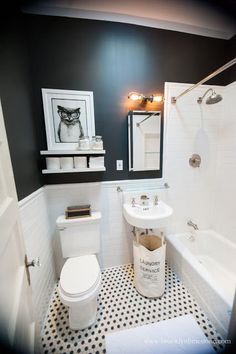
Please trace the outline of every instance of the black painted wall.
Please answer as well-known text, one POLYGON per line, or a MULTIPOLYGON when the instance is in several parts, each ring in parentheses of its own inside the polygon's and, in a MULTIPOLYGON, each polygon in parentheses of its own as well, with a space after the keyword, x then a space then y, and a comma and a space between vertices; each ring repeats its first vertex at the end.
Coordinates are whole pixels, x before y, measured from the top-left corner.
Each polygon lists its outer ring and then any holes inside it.
POLYGON ((40 171, 40 160, 38 156, 38 145, 33 118, 32 98, 31 95, 32 89, 31 85, 32 81, 29 70, 30 66, 29 61, 28 48, 28 44, 26 40, 23 23, 23 17, 17 14, 11 13, 11 17, 5 16, 0 22, 0 94, 3 112, 7 134, 17 191, 19 200, 28 195, 43 185, 43 180, 40 171))
MULTIPOLYGON (((138 26, 108 22, 44 16, 24 15, 23 37, 28 42, 24 50, 19 35, 18 30, 11 34, 20 45, 16 49, 14 44, 11 44, 11 50, 15 51, 17 60, 8 63, 5 55, 5 70, 14 70, 20 72, 22 76, 20 92, 24 92, 24 99, 19 100, 16 94, 17 88, 14 84, 15 79, 1 73, 4 79, 2 87, 9 86, 5 96, 5 117, 8 121, 7 111, 13 101, 21 105, 17 110, 18 115, 11 112, 11 121, 8 125, 7 130, 9 138, 18 193, 21 198, 42 184, 57 183, 85 182, 103 180, 113 180, 137 178, 148 178, 157 177, 157 172, 128 172, 127 129, 127 112, 131 109, 164 109, 161 105, 151 104, 144 106, 131 105, 127 98, 128 92, 135 90, 148 94, 159 92, 163 94, 165 81, 195 83, 226 62, 233 47, 231 41, 209 38, 181 33, 138 26), (107 171, 103 173, 94 173, 47 175, 42 177, 37 162, 40 158, 38 150, 47 149, 41 94, 42 87, 63 89, 86 90, 94 92, 95 115, 96 133, 103 136, 105 148, 107 152, 105 159, 107 171), (116 159, 124 159, 124 171, 116 171, 116 159), (28 170, 25 181, 26 173, 20 162, 24 155, 29 156, 24 162, 28 170), (26 49, 29 55, 30 66, 27 61, 26 49), (19 122, 19 113, 21 123, 14 129, 15 125, 19 122)), ((208 83, 215 84, 225 84, 229 78, 222 74, 208 83)), ((42 158, 40 169, 45 164, 42 158)))
MULTIPOLYGON (((127 113, 130 108, 136 109, 138 106, 131 106, 127 99, 128 92, 135 90, 148 94, 159 92, 163 94, 165 81, 195 83, 225 62, 227 41, 169 31, 124 24, 87 20, 37 16, 28 16, 28 22, 30 37, 30 46, 34 92, 34 103, 36 110, 35 120, 41 144, 40 149, 46 149, 46 145, 40 88, 55 88, 94 91, 94 96, 96 127, 96 133, 103 136, 105 149, 108 151, 105 157, 107 171, 103 173, 50 175, 45 176, 44 183, 53 183, 104 180, 113 180, 137 178, 150 178, 158 176, 157 172, 128 172, 127 133, 127 113), (124 159, 124 171, 116 171, 116 159, 124 159)), ((212 83, 219 84, 224 84, 223 76, 215 79, 212 83)), ((160 105, 149 105, 146 109, 163 109, 160 105)))
MULTIPOLYGON (((234 37, 229 40, 228 45, 228 61, 229 61, 236 57, 236 34, 234 37)), ((225 83, 228 84, 229 84, 235 81, 236 79, 236 65, 233 66, 225 71, 225 83)))

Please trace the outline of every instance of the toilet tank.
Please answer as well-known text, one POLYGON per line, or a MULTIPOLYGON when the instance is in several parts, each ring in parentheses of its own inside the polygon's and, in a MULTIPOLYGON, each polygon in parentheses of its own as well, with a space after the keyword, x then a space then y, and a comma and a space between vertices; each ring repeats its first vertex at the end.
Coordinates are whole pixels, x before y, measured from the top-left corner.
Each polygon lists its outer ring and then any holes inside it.
POLYGON ((86 255, 95 254, 99 253, 100 249, 100 228, 101 212, 92 212, 90 217, 86 217, 73 219, 66 219, 64 215, 58 217, 56 221, 57 227, 59 231, 61 244, 62 252, 64 258, 86 255))

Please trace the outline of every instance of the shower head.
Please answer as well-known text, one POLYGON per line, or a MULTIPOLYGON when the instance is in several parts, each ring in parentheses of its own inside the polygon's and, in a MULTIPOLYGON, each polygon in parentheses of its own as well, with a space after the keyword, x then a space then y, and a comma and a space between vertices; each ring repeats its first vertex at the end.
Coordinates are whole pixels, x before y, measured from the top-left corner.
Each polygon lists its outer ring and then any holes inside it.
POLYGON ((204 98, 207 94, 207 93, 211 91, 212 92, 210 96, 206 99, 206 104, 214 104, 220 102, 223 98, 220 94, 216 94, 216 92, 211 88, 207 90, 203 96, 198 98, 197 102, 200 104, 202 103, 204 98))
POLYGON ((212 95, 206 99, 206 104, 214 104, 219 102, 223 99, 221 95, 220 94, 216 94, 215 92, 213 93, 212 94, 212 95))

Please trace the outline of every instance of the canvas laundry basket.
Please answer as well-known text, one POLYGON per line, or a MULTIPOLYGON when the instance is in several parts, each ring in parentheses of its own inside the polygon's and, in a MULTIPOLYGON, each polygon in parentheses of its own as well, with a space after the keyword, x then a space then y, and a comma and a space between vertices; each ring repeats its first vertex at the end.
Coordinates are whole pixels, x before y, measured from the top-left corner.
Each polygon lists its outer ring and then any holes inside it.
POLYGON ((150 235, 142 234, 136 238, 133 242, 134 266, 134 278, 135 286, 138 292, 144 296, 151 298, 158 297, 162 296, 164 292, 165 288, 165 264, 166 246, 165 242, 163 238, 155 235, 150 235))

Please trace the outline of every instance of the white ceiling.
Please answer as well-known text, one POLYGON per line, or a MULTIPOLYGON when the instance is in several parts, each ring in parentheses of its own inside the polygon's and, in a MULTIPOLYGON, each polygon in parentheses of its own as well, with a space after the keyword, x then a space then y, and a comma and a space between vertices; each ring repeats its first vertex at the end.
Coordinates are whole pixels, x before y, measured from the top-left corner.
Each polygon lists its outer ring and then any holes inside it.
POLYGON ((210 1, 184 0, 115 0, 41 0, 30 2, 24 6, 23 11, 36 14, 61 16, 92 19, 134 24, 189 33, 211 37, 226 39, 231 38, 236 32, 236 19, 234 20, 228 15, 219 6, 210 5, 210 1))

